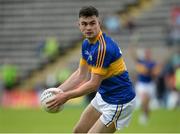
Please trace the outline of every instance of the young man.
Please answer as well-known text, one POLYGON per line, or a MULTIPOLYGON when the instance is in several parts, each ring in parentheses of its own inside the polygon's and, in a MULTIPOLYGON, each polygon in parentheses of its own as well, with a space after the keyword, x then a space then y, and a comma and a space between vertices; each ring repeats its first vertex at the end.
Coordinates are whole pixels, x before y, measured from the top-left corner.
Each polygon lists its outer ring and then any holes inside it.
POLYGON ((82 114, 80 120, 76 125, 74 129, 74 133, 96 133, 101 132, 105 133, 110 132, 112 133, 121 128, 128 125, 130 121, 131 115, 134 108, 134 103, 135 93, 126 68, 122 55, 121 51, 117 43, 113 41, 110 37, 105 34, 101 32, 98 10, 91 6, 81 8, 79 15, 79 26, 80 30, 86 39, 82 42, 82 59, 81 57, 79 68, 61 85, 58 88, 64 91, 63 93, 57 93, 57 97, 53 100, 48 103, 50 109, 56 109, 58 105, 64 104, 66 102, 70 99, 85 95, 97 90, 96 96, 82 114))

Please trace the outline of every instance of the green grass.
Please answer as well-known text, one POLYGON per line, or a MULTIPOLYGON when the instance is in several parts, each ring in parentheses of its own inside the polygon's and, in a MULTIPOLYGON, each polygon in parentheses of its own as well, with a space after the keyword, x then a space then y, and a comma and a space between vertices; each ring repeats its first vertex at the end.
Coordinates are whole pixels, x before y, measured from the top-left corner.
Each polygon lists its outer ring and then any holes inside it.
POLYGON ((143 126, 138 123, 139 119, 140 111, 136 111, 133 116, 132 121, 129 127, 124 129, 122 132, 129 132, 134 133, 132 132, 141 133, 139 132, 144 133, 180 133, 180 109, 175 109, 177 110, 170 111, 166 109, 157 109, 159 110, 152 111, 151 114, 150 118, 147 124, 148 125, 143 126))
MULTIPOLYGON (((11 132, 18 133, 48 133, 61 132, 63 133, 68 132, 72 132, 73 126, 75 125, 79 118, 84 108, 85 107, 65 107, 65 108, 62 112, 55 114, 50 114, 38 109, 34 110, 26 110, 4 109, 0 108, 0 133, 13 133, 11 132)), ((164 109, 160 109, 152 112, 151 117, 147 125, 146 126, 142 126, 138 124, 138 117, 140 112, 139 111, 135 111, 133 115, 132 121, 129 127, 119 132, 139 133, 141 132, 144 133, 154 133, 152 132, 163 133, 180 133, 180 109, 175 109, 177 110, 169 111, 164 109)))
POLYGON ((14 132, 16 133, 21 132, 25 133, 27 132, 31 133, 31 132, 35 133, 36 132, 48 133, 59 132, 71 132, 73 127, 78 119, 83 109, 83 108, 80 107, 72 108, 67 107, 62 111, 60 113, 56 113, 52 114, 46 112, 38 109, 30 110, 24 110, 4 109, 0 109, 0 132, 10 132, 8 133, 14 132))

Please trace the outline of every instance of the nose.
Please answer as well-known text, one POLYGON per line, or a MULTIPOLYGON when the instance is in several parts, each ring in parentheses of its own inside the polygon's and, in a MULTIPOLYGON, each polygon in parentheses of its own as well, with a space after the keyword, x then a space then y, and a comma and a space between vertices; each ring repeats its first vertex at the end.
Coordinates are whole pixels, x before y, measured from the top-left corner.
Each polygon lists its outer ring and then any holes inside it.
POLYGON ((86 28, 88 29, 86 30, 88 30, 92 29, 91 28, 90 24, 89 26, 88 24, 86 28))

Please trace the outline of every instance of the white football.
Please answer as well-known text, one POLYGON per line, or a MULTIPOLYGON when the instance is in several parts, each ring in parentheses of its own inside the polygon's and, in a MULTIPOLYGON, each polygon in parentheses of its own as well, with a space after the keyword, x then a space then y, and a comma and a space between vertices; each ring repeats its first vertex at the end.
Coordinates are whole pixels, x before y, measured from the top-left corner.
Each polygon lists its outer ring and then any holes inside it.
POLYGON ((45 90, 44 90, 41 95, 40 98, 41 107, 46 111, 50 113, 56 113, 61 111, 62 109, 63 111, 63 105, 61 105, 58 107, 57 108, 57 109, 52 110, 47 108, 47 104, 45 104, 49 101, 54 99, 56 95, 51 92, 52 91, 64 92, 60 89, 56 88, 50 88, 45 90))

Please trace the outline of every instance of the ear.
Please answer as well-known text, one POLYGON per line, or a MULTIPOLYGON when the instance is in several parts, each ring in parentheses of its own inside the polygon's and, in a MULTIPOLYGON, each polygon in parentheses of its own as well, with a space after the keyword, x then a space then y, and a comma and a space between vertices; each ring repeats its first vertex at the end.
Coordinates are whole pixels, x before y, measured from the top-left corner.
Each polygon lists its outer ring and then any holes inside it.
POLYGON ((80 22, 78 20, 77 23, 76 23, 80 31, 81 31, 80 22))
POLYGON ((102 22, 100 18, 98 18, 98 22, 101 27, 102 22))
POLYGON ((78 21, 77 20, 76 24, 79 28, 80 26, 80 22, 78 21))

